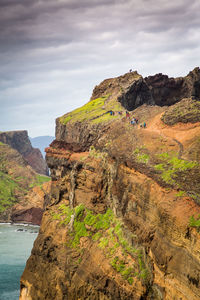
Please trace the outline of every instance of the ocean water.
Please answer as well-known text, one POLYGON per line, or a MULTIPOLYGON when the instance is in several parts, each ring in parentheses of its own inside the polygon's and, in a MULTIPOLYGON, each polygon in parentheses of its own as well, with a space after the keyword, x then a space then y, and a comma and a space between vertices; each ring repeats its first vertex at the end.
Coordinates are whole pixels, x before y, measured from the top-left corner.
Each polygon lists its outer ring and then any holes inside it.
POLYGON ((39 226, 33 226, 4 224, 0 223, 0 300, 15 300, 19 299, 20 278, 23 272, 27 260, 30 255, 34 240, 36 239, 39 230, 39 226))

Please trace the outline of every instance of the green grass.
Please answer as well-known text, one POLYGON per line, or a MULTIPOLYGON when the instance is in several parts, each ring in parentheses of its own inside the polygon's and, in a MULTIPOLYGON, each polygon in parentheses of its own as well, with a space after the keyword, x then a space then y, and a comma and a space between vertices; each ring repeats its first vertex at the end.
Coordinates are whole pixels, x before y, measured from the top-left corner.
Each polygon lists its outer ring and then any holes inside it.
POLYGON ((155 169, 161 171, 165 171, 164 164, 158 164, 154 166, 155 169))
POLYGON ((193 168, 198 167, 198 163, 194 161, 191 161, 180 159, 176 156, 173 156, 166 152, 163 153, 158 155, 158 158, 163 162, 154 166, 155 170, 157 170, 161 172, 161 176, 163 180, 167 183, 172 184, 176 183, 176 178, 178 173, 193 169, 193 168))
POLYGON ((7 209, 14 205, 17 201, 15 194, 16 190, 20 190, 21 189, 17 182, 10 177, 9 175, 4 173, 0 171, 0 213, 4 212, 7 209))
POLYGON ((174 196, 178 197, 182 197, 186 195, 185 191, 180 191, 174 196))
POLYGON ((4 143, 0 141, 0 146, 4 146, 5 144, 4 143))
POLYGON ((144 149, 142 146, 141 148, 137 148, 133 151, 133 155, 137 162, 142 163, 148 164, 146 163, 148 163, 150 158, 148 154, 144 153, 143 154, 144 149))
MULTIPOLYGON (((21 176, 19 176, 16 178, 11 178, 13 177, 4 172, 0 171, 0 213, 4 212, 6 210, 11 207, 16 203, 18 202, 16 195, 19 192, 24 194, 29 190, 27 189, 21 187, 22 181, 26 179, 21 176)), ((37 175, 36 180, 28 187, 39 186, 40 186, 45 182, 50 180, 50 178, 45 176, 39 175, 37 175)))
POLYGON ((99 98, 90 101, 83 106, 67 114, 60 118, 61 123, 66 124, 69 122, 73 122, 71 123, 77 122, 81 122, 90 120, 106 112, 105 108, 104 110, 104 106, 106 99, 109 97, 107 96, 99 98))
POLYGON ((44 184, 42 183, 48 182, 52 179, 50 177, 38 174, 37 173, 36 178, 29 186, 31 188, 33 188, 35 186, 40 186, 40 187, 44 184))
POLYGON ((140 162, 147 164, 149 160, 149 155, 147 154, 140 154, 142 155, 137 155, 137 161, 140 162))
POLYGON ((131 286, 133 283, 134 271, 134 267, 128 267, 126 266, 126 262, 124 260, 120 260, 118 256, 115 256, 114 259, 112 259, 110 263, 113 268, 119 273, 120 273, 123 279, 127 281, 131 286))
POLYGON ((103 252, 109 260, 111 265, 117 272, 121 274, 122 278, 132 285, 133 281, 134 274, 141 278, 145 272, 146 269, 142 258, 142 254, 135 248, 130 245, 127 240, 124 236, 123 232, 122 225, 119 220, 117 220, 113 213, 112 209, 107 209, 106 213, 100 214, 96 214, 90 210, 86 208, 81 204, 72 209, 68 206, 62 204, 59 208, 59 212, 55 213, 56 212, 52 213, 52 218, 55 220, 59 220, 61 225, 68 225, 70 222, 72 214, 74 214, 74 220, 73 229, 69 231, 68 238, 68 246, 77 250, 80 249, 80 239, 83 237, 87 237, 92 239, 103 252), (131 256, 138 260, 138 264, 136 261, 135 265, 130 266, 129 262, 131 256), (116 258, 116 252, 121 253, 123 259, 116 258), (129 257, 129 260, 126 259, 129 257))
POLYGON ((84 222, 83 222, 78 218, 76 218, 74 222, 74 231, 73 238, 70 245, 71 245, 72 248, 74 248, 78 246, 80 242, 80 238, 82 237, 86 237, 89 236, 89 233, 85 226, 84 222))
POLYGON ((178 171, 183 171, 187 170, 192 169, 197 166, 198 166, 198 163, 193 161, 189 161, 181 159, 176 158, 178 157, 173 157, 170 161, 169 159, 169 164, 171 165, 173 170, 178 171))
POLYGON ((100 241, 98 245, 99 247, 103 249, 107 247, 109 242, 107 238, 106 237, 102 237, 101 236, 100 241))
POLYGON ((82 122, 86 121, 90 122, 94 124, 103 123, 111 121, 121 117, 117 114, 118 111, 122 111, 123 109, 120 103, 115 99, 110 99, 107 103, 106 101, 110 95, 109 95, 94 99, 90 101, 81 107, 65 115, 60 118, 60 122, 65 125, 69 123, 82 122), (108 111, 112 110, 117 113, 112 117, 108 111))
POLYGON ((196 220, 194 217, 195 216, 191 216, 189 220, 189 226, 192 227, 200 228, 200 214, 197 218, 196 220))
POLYGON ((97 232, 93 235, 92 236, 93 241, 100 241, 98 240, 102 237, 102 233, 101 232, 97 232))
POLYGON ((97 124, 105 122, 112 121, 113 119, 117 119, 119 117, 116 115, 112 116, 108 113, 107 113, 103 115, 98 117, 99 118, 96 118, 91 121, 93 124, 97 124))
POLYGON ((80 241, 80 238, 86 236, 91 236, 90 231, 91 230, 87 230, 85 225, 91 226, 92 231, 96 233, 92 235, 92 240, 96 241, 100 240, 100 248, 104 246, 106 242, 102 237, 100 230, 104 230, 108 229, 112 221, 113 214, 112 210, 108 209, 105 214, 93 214, 91 210, 86 209, 83 204, 75 207, 74 212, 70 207, 63 204, 59 207, 60 213, 53 213, 52 216, 54 220, 60 220, 60 223, 63 224, 68 225, 71 219, 72 214, 75 213, 74 223, 73 226, 73 230, 70 234, 71 238, 69 245, 74 248, 78 246, 80 241), (61 217, 64 216, 64 218, 61 217))
POLYGON ((1 143, 1 147, 0 156, 0 213, 4 212, 10 208, 27 194, 28 190, 32 187, 36 186, 41 186, 45 182, 50 180, 50 177, 45 176, 29 172, 26 167, 19 164, 15 160, 15 154, 13 154, 12 149, 7 145, 1 143))
POLYGON ((165 161, 169 159, 170 157, 169 153, 165 152, 160 154, 159 153, 158 157, 163 160, 165 160, 165 161))

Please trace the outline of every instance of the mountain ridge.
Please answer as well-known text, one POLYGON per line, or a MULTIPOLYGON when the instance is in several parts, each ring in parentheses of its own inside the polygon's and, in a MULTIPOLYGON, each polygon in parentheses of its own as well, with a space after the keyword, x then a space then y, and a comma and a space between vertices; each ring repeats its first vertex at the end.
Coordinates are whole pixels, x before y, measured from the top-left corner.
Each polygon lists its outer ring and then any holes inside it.
POLYGON ((36 172, 41 174, 48 175, 48 169, 46 164, 39 149, 33 148, 30 141, 28 136, 28 132, 25 130, 17 130, 19 131, 14 131, 0 132, 0 141, 11 146, 13 148, 17 150, 24 158, 27 162, 36 172))

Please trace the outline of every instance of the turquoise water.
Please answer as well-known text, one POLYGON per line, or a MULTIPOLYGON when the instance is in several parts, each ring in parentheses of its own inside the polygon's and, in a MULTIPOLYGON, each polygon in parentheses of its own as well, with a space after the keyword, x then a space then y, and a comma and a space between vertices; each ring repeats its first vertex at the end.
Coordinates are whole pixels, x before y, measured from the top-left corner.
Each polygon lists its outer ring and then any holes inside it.
POLYGON ((0 222, 0 300, 19 300, 19 294, 20 278, 22 274, 27 260, 30 255, 34 240, 36 239, 40 227, 19 225, 1 224, 0 222))

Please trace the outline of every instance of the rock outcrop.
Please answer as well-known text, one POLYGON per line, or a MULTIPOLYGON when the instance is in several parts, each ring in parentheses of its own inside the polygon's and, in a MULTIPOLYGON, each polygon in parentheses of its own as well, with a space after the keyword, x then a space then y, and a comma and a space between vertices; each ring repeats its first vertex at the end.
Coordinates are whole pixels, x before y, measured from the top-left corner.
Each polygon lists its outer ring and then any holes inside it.
POLYGON ((41 174, 48 175, 48 168, 44 159, 43 158, 41 153, 39 149, 33 148, 29 139, 28 134, 26 130, 21 130, 23 131, 18 131, 0 132, 0 141, 11 146, 12 148, 17 150, 23 157, 27 162, 36 172, 41 174))
POLYGON ((200 296, 200 259, 199 252, 200 238, 199 234, 200 196, 200 143, 200 124, 198 120, 192 123, 190 118, 184 123, 188 108, 191 117, 190 105, 193 101, 192 96, 199 102, 199 67, 184 78, 172 80, 160 74, 144 79, 134 71, 114 79, 106 80, 95 88, 91 100, 86 105, 56 120, 56 139, 46 150, 46 158, 52 176, 51 195, 45 199, 45 209, 39 234, 21 279, 21 289, 20 300, 67 299, 134 299, 197 300, 200 296), (185 106, 183 118, 179 117, 173 126, 163 122, 163 116, 172 116, 177 104, 168 108, 176 101, 185 106), (140 122, 133 124, 129 123, 133 117, 140 122), (159 106, 154 104, 160 100, 159 106), (130 110, 128 115, 125 110, 130 110), (189 97, 187 101, 183 98, 189 97))
POLYGON ((27 195, 25 195, 25 199, 24 199, 19 203, 15 205, 12 209, 11 216, 11 221, 15 223, 26 223, 36 225, 40 225, 45 206, 45 201, 48 196, 50 192, 50 188, 51 184, 52 183, 48 182, 46 183, 45 183, 41 186, 37 186, 28 191, 27 195))
POLYGON ((91 99, 94 99, 111 94, 121 103, 124 108, 130 111, 144 104, 153 105, 166 106, 172 105, 184 98, 188 98, 193 97, 199 100, 200 96, 200 69, 197 67, 192 71, 185 77, 174 78, 170 78, 166 75, 160 73, 153 76, 149 76, 144 78, 136 72, 131 72, 117 78, 107 79, 103 81, 100 85, 95 87, 91 99))
POLYGON ((154 99, 154 103, 161 106, 168 105, 168 106, 174 104, 184 98, 188 98, 193 97, 196 99, 200 99, 200 71, 199 66, 192 71, 185 77, 174 78, 170 78, 166 75, 161 74, 155 74, 157 75, 147 77, 144 79, 151 92, 152 98, 154 99))
POLYGON ((185 123, 193 123, 200 122, 200 101, 199 101, 195 99, 188 98, 186 98, 171 107, 163 114, 162 119, 162 120, 165 124, 172 125, 176 124, 180 122, 185 123))

